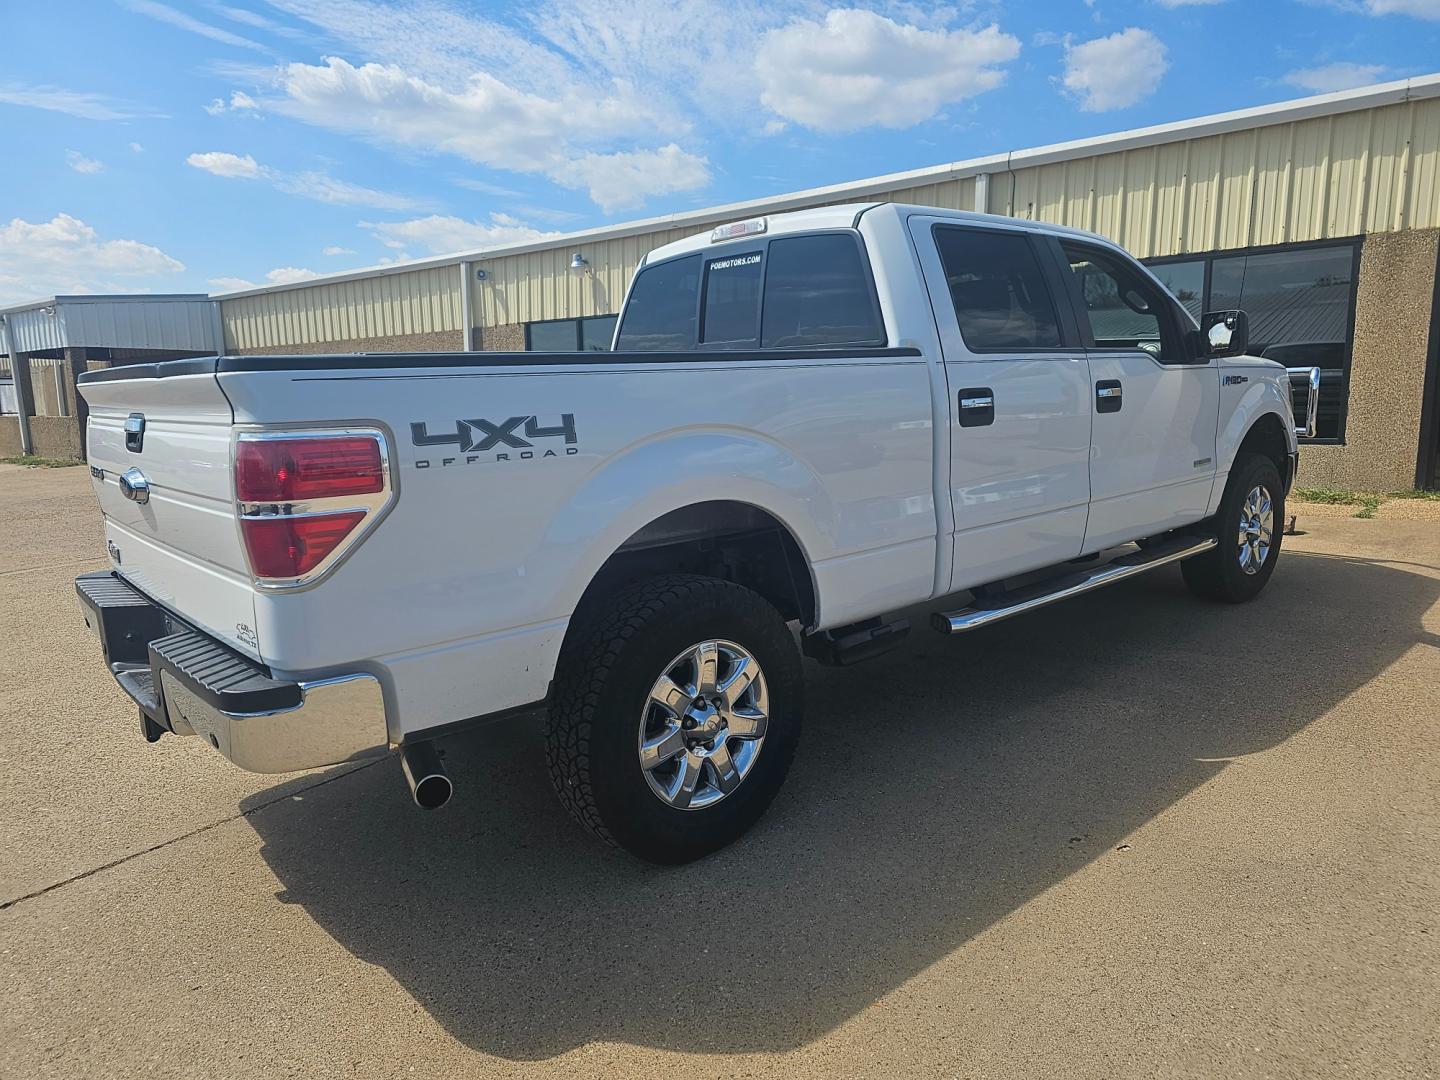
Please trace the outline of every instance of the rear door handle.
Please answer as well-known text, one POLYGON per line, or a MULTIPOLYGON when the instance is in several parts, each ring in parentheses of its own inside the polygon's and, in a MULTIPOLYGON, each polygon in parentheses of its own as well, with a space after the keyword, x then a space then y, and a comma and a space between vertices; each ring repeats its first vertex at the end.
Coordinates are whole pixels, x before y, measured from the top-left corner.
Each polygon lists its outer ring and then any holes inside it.
POLYGON ((958 393, 959 407, 959 426, 964 427, 987 426, 993 424, 995 416, 993 391, 987 387, 962 388, 958 393))
POLYGON ((1096 382, 1096 412, 1101 413, 1111 413, 1120 411, 1123 403, 1123 389, 1120 380, 1101 380, 1096 382))

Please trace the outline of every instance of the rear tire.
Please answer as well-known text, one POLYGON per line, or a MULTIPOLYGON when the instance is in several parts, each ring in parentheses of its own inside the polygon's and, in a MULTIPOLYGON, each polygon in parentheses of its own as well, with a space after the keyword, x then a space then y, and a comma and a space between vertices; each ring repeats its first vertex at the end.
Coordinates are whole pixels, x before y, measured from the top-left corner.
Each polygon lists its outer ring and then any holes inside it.
POLYGON ((676 865, 702 857, 737 839, 761 817, 786 777, 800 733, 803 686, 800 659, 793 637, 777 610, 755 592, 722 579, 675 574, 640 583, 604 600, 604 608, 575 628, 560 657, 547 727, 547 764, 559 798, 575 818, 601 838, 651 862, 676 865))
POLYGON ((1256 597, 1268 582, 1280 555, 1285 511, 1283 481, 1273 461, 1264 455, 1245 452, 1236 457, 1214 523, 1219 546, 1181 564, 1185 583, 1196 596, 1220 602, 1241 603, 1256 597))

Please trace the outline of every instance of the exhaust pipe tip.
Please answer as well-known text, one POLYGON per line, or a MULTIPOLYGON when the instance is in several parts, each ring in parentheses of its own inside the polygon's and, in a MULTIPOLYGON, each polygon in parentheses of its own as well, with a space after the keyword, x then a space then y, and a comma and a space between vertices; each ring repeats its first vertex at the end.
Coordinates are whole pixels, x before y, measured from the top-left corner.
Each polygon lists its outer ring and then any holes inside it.
POLYGON ((402 768, 415 805, 425 809, 437 809, 447 804, 453 793, 453 785, 432 742, 428 741, 405 746, 402 750, 402 768))

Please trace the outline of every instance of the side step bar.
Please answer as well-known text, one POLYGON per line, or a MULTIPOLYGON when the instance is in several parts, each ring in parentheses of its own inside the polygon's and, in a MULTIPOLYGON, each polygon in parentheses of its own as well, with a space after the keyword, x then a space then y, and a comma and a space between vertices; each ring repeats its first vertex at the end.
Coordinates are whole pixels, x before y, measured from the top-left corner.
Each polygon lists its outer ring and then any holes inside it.
POLYGON ((1149 549, 1135 551, 1088 570, 1064 575, 1015 590, 986 597, 966 608, 953 612, 936 612, 931 618, 936 629, 947 634, 965 633, 1134 576, 1144 572, 1200 554, 1218 546, 1215 537, 1181 536, 1149 549))

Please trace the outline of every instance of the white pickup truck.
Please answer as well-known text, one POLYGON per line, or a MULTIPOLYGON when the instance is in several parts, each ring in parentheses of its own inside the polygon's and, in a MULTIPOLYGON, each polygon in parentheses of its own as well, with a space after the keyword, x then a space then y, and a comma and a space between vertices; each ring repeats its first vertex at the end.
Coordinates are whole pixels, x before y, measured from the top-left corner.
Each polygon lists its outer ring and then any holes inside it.
POLYGON ((115 676, 139 705, 144 735, 197 734, 242 768, 263 772, 298 770, 398 751, 416 803, 437 807, 452 791, 434 740, 461 727, 544 710, 550 771, 563 803, 599 836, 653 862, 685 862, 730 842, 758 819, 783 782, 801 733, 802 652, 826 664, 858 661, 897 644, 909 626, 896 612, 928 603, 939 631, 955 634, 1178 560, 1193 592, 1219 601, 1248 601, 1266 585, 1280 554, 1284 500, 1298 461, 1289 376, 1278 364, 1246 355, 1243 312, 1190 317, 1145 268, 1104 238, 1029 222, 914 206, 845 205, 736 223, 650 252, 633 278, 611 352, 223 357, 114 368, 82 375, 89 460, 113 568, 77 579, 81 604, 115 676))

